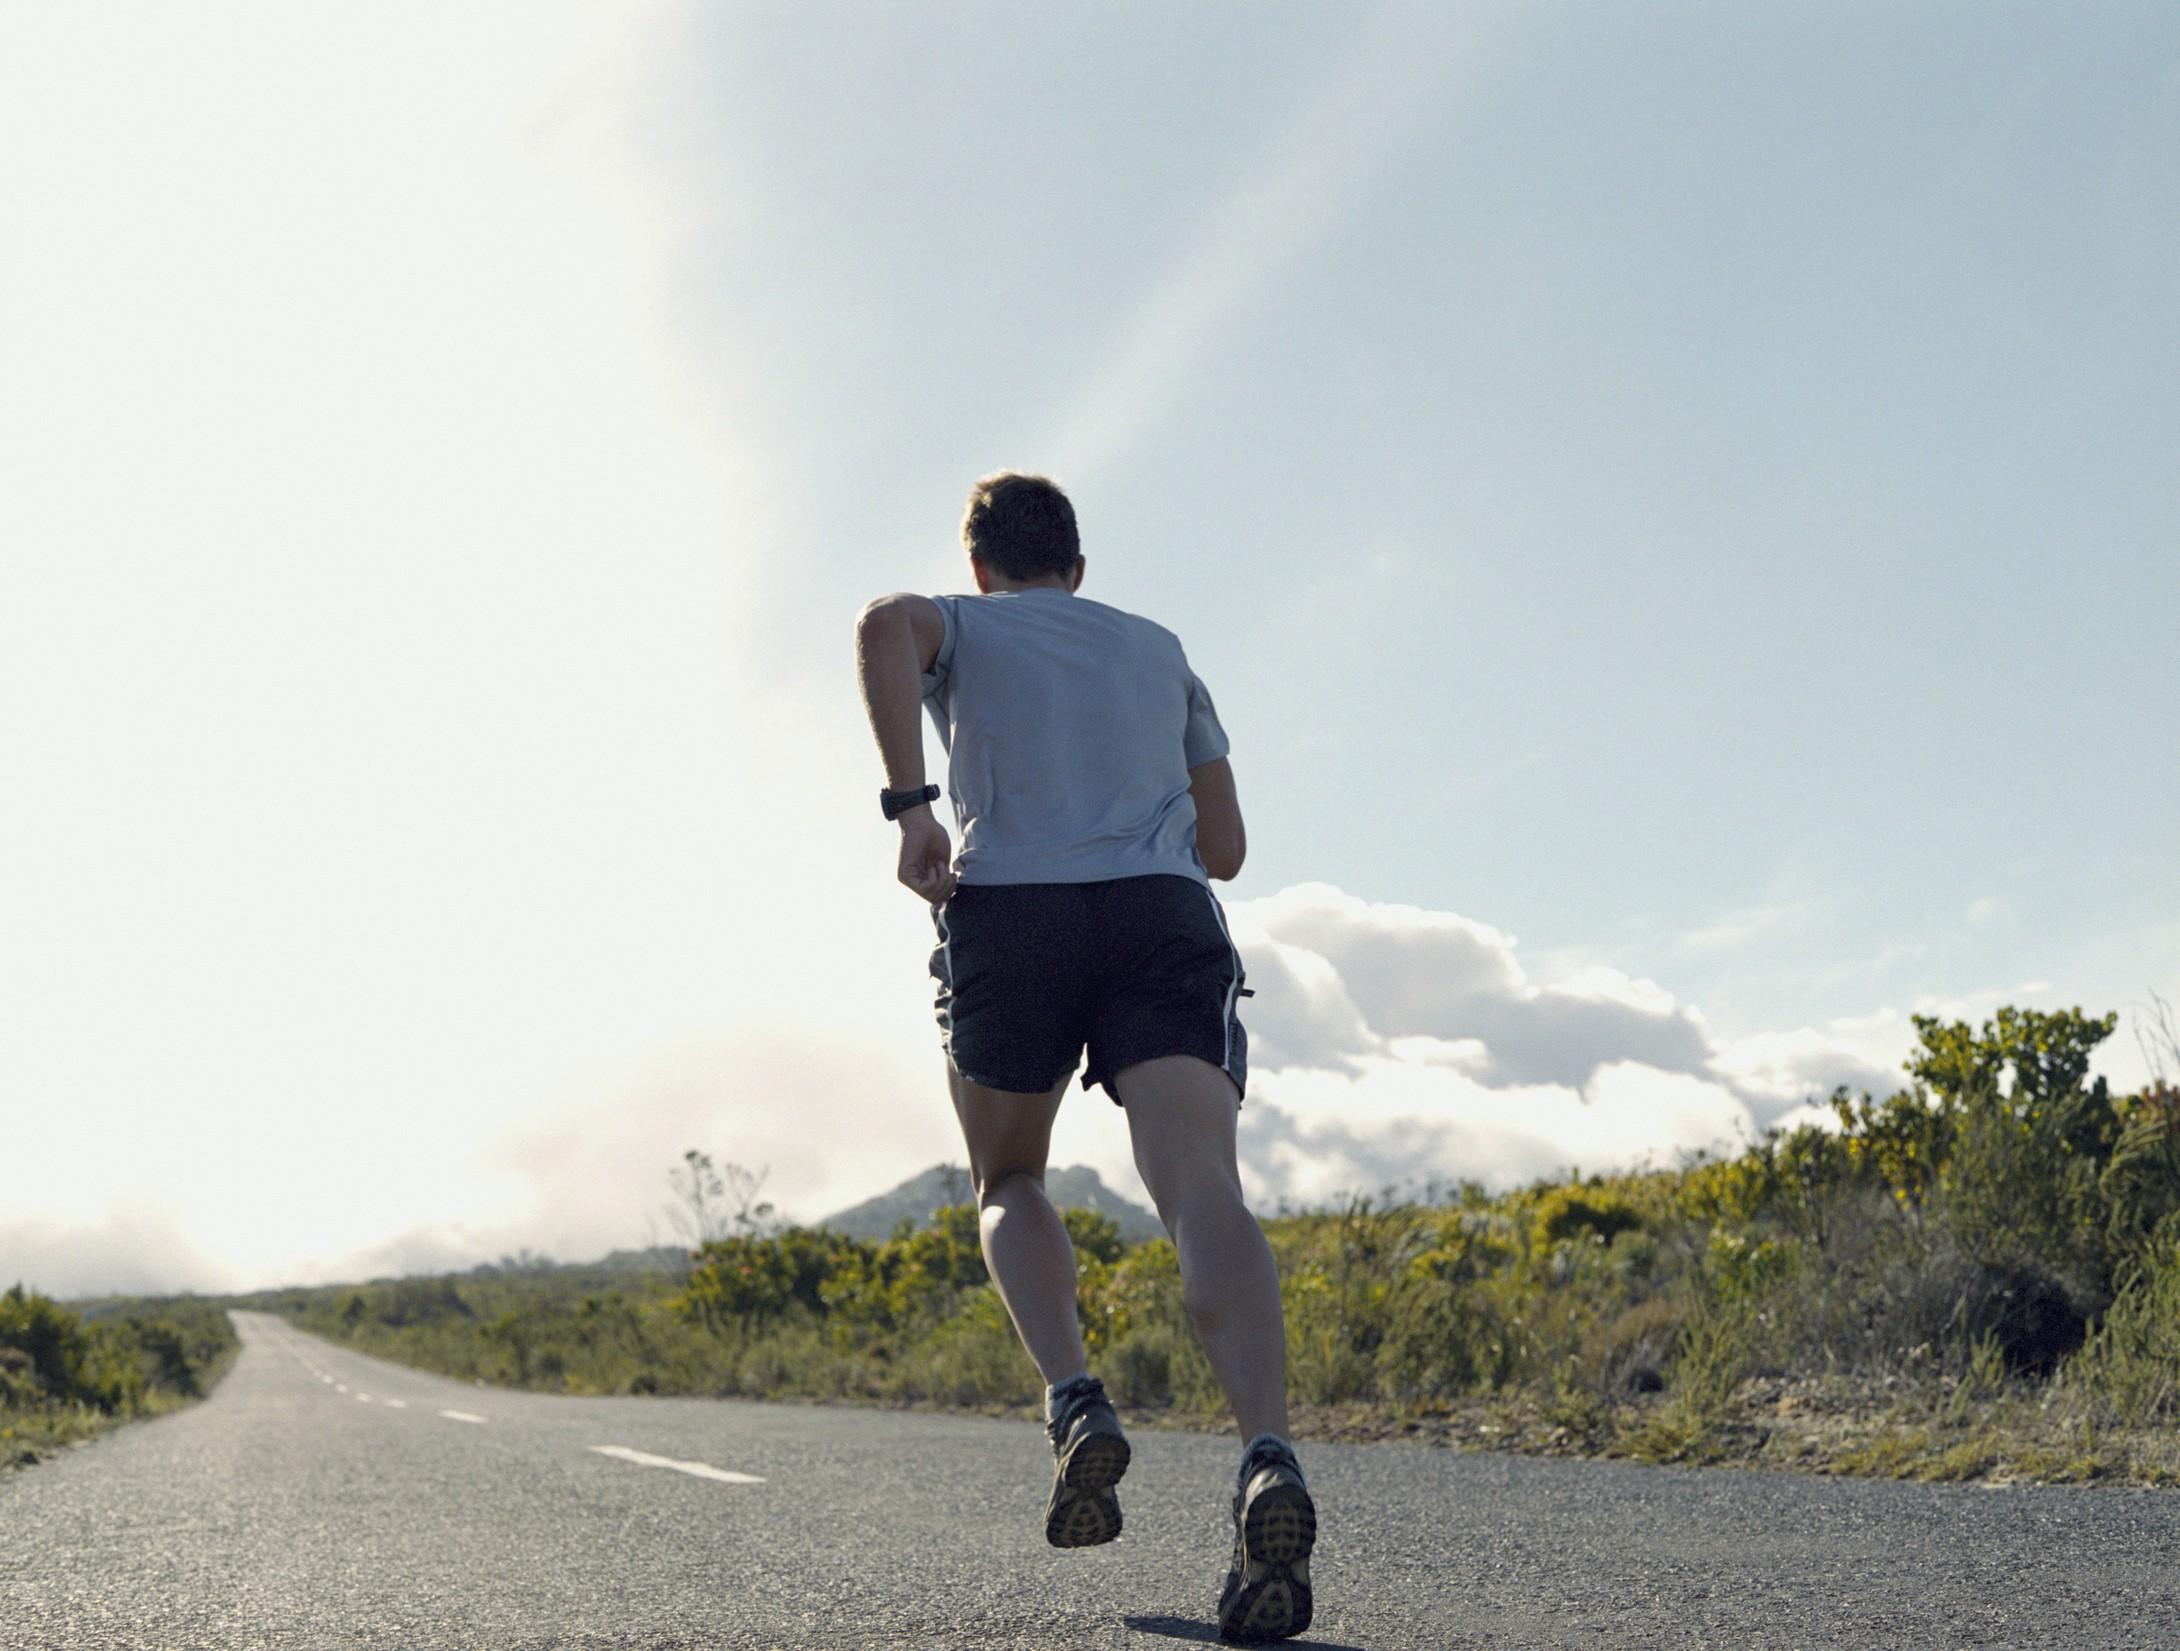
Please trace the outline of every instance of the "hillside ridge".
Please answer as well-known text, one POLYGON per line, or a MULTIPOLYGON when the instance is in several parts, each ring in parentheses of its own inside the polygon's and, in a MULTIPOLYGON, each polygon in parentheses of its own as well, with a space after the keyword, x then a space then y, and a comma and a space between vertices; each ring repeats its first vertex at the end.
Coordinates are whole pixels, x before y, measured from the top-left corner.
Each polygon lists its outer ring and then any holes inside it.
MULTIPOLYGON (((811 1225, 868 1241, 886 1240, 903 1220, 922 1226, 936 1209, 952 1204, 974 1202, 967 1169, 958 1164, 940 1162, 908 1178, 890 1190, 823 1217, 811 1225)), ((1076 1165, 1051 1168, 1046 1175, 1047 1191, 1055 1207, 1086 1207, 1114 1219, 1124 1241, 1131 1243, 1165 1236, 1155 1215, 1113 1191, 1092 1167, 1076 1165)))

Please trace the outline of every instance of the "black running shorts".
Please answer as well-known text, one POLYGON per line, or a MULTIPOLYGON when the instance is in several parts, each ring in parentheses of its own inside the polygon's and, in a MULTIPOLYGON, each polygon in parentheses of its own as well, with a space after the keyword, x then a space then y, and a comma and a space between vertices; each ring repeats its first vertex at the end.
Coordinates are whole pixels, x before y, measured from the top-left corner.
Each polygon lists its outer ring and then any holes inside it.
POLYGON ((1246 978, 1215 896, 1206 884, 1184 876, 1161 874, 1085 883, 962 884, 933 913, 939 939, 929 967, 937 981, 936 1012, 946 1053, 965 1078, 989 1088, 1046 1094, 1073 1072, 1088 1046, 1083 1088, 1103 1084, 1116 1105, 1115 1074, 1143 1060, 1170 1055, 1194 1055, 1226 1071, 1236 1087, 1237 1106, 1245 1089, 1247 1037, 1236 1013, 1246 978))

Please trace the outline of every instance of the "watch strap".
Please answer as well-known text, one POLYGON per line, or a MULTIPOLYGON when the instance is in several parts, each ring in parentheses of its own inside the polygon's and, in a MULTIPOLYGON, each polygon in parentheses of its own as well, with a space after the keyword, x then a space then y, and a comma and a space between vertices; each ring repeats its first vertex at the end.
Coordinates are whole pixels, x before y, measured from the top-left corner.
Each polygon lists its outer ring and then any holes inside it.
POLYGON ((928 783, 922 787, 902 790, 881 789, 881 806, 886 820, 891 821, 910 809, 936 800, 941 794, 941 788, 935 783, 928 783))

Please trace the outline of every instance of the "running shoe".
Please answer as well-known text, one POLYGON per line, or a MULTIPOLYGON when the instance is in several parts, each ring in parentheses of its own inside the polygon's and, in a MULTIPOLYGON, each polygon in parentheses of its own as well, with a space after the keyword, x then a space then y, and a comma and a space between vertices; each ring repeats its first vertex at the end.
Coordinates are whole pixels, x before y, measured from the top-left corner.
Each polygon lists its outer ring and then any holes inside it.
POLYGON ((1253 1440, 1245 1452, 1233 1504, 1235 1532, 1233 1558, 1217 1612, 1221 1637, 1236 1643, 1254 1644, 1287 1638, 1303 1632, 1311 1623, 1313 1605, 1308 1566, 1316 1535, 1316 1511, 1291 1447, 1267 1435, 1253 1440))
POLYGON ((1128 1468, 1131 1450, 1100 1381, 1086 1376, 1064 1387, 1055 1397, 1055 1413, 1046 1424, 1056 1457, 1055 1480, 1046 1515, 1046 1534, 1049 1544, 1062 1548, 1088 1547, 1112 1541, 1121 1532, 1122 1518, 1114 1487, 1128 1468))

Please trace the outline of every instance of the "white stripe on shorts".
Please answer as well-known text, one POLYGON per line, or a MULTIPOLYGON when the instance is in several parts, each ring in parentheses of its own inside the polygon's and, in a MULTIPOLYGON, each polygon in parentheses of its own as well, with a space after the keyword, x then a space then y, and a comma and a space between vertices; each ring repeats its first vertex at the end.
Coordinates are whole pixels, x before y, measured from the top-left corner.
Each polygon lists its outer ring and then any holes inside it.
POLYGON ((1242 965, 1215 893, 1204 883, 1203 888, 1211 904, 1223 937, 1227 939, 1232 963, 1232 978, 1225 1001, 1223 1015, 1224 1042, 1222 1050, 1221 1069, 1231 1074, 1232 1045, 1235 1020, 1235 1007, 1242 977, 1242 965))

